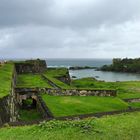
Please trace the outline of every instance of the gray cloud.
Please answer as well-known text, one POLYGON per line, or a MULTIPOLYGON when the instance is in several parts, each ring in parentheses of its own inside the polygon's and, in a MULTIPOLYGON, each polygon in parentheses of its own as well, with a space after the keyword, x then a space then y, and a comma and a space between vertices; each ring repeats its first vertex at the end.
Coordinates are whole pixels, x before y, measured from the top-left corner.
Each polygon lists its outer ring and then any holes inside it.
POLYGON ((140 1, 138 0, 95 0, 77 0, 79 1, 71 0, 6 0, 0 0, 0 56, 3 57, 67 57, 92 57, 96 58, 113 57, 139 57, 138 51, 140 51, 140 43, 139 39, 140 33, 140 8, 139 10, 140 1))

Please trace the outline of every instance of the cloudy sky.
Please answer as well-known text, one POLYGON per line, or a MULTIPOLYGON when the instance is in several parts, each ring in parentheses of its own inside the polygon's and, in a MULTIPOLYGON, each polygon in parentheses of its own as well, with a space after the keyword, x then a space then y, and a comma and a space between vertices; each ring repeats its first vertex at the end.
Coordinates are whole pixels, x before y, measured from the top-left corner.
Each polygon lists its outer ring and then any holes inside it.
POLYGON ((0 58, 34 58, 38 57, 55 58, 102 58, 125 57, 140 57, 140 0, 0 0, 0 58))

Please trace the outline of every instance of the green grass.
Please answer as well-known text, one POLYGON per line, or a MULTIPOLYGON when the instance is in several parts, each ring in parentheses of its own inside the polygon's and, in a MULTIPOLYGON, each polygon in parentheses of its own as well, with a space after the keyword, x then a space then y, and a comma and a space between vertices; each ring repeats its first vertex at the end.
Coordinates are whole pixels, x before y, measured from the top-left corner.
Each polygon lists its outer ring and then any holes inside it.
POLYGON ((49 70, 48 68, 44 74, 45 78, 46 76, 47 78, 58 86, 64 89, 70 89, 71 87, 63 82, 57 79, 58 78, 63 76, 67 76, 66 75, 68 71, 68 69, 64 68, 49 68, 49 70))
POLYGON ((9 95, 11 88, 12 75, 14 67, 15 66, 11 63, 7 63, 9 64, 6 64, 0 67, 0 98, 4 98, 2 97, 9 95))
POLYGON ((50 76, 46 74, 43 75, 51 81, 58 86, 63 89, 70 89, 72 88, 68 85, 55 78, 50 76))
POLYGON ((15 127, 11 127, 1 128, 0 131, 0 140, 32 140, 30 139, 39 140, 139 140, 140 138, 140 112, 134 112, 136 113, 131 113, 112 116, 106 116, 98 119, 96 118, 90 118, 85 120, 75 121, 52 121, 40 124, 40 125, 27 126, 15 127))
POLYGON ((139 98, 140 96, 140 81, 133 81, 117 82, 110 82, 96 81, 95 79, 91 78, 82 78, 84 79, 80 79, 74 80, 72 82, 72 86, 75 87, 79 88, 92 89, 113 89, 117 90, 118 96, 118 97, 123 99, 128 98, 139 98))
POLYGON ((104 97, 86 96, 52 96, 44 94, 43 93, 42 97, 44 101, 50 109, 52 111, 53 115, 57 117, 62 116, 68 116, 82 114, 87 114, 101 112, 111 111, 120 110, 126 109, 128 106, 128 104, 117 98, 111 97, 104 97))
POLYGON ((51 84, 50 86, 49 83, 46 81, 42 79, 41 75, 37 74, 20 74, 22 75, 18 75, 17 82, 17 87, 31 87, 29 88, 36 87, 40 87, 41 88, 42 87, 51 88, 51 84))
POLYGON ((38 113, 36 109, 24 110, 26 109, 21 109, 19 112, 19 116, 20 116, 19 120, 22 121, 28 121, 37 120, 41 118, 41 114, 39 112, 38 113))
POLYGON ((64 76, 68 73, 68 69, 66 68, 48 68, 45 73, 49 75, 49 76, 56 77, 60 77, 64 76))

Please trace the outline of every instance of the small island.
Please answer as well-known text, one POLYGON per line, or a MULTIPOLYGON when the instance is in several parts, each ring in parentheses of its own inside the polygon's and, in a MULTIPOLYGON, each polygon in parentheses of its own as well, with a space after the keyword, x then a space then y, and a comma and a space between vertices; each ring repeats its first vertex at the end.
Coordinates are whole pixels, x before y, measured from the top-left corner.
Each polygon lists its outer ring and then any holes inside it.
POLYGON ((98 67, 88 66, 73 66, 68 68, 70 69, 68 70, 78 70, 91 69, 96 69, 98 67))

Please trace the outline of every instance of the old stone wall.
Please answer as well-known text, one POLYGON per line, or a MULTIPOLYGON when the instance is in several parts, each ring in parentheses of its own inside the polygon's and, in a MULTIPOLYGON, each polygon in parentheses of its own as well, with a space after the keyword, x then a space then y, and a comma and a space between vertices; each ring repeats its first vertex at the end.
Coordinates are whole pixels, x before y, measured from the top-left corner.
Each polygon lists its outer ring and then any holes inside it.
POLYGON ((71 96, 116 96, 116 91, 114 90, 86 90, 82 89, 84 90, 76 89, 65 90, 63 89, 40 89, 40 93, 46 93, 50 95, 55 95, 60 96, 58 95, 62 96, 60 95, 71 96))
POLYGON ((10 121, 10 109, 9 111, 10 105, 10 98, 11 97, 7 96, 1 99, 0 100, 0 126, 5 123, 10 121))
POLYGON ((71 80, 68 69, 67 68, 67 72, 65 76, 57 77, 57 79, 69 85, 70 85, 71 81, 71 80))
POLYGON ((129 98, 131 99, 122 99, 126 102, 130 102, 131 103, 136 102, 140 102, 140 98, 131 98, 133 99, 129 98))
POLYGON ((19 74, 28 73, 41 73, 45 71, 47 66, 45 60, 42 60, 38 59, 36 60, 28 60, 24 62, 21 62, 15 63, 17 73, 19 74))
POLYGON ((71 96, 116 96, 117 93, 116 90, 94 90, 78 89, 56 89, 40 88, 21 88, 23 89, 19 88, 16 88, 16 92, 18 93, 22 93, 21 94, 25 92, 35 92, 35 91, 39 93, 45 93, 51 95, 55 95, 60 96, 58 95, 62 96, 60 95, 71 96))
POLYGON ((17 73, 15 67, 14 68, 12 76, 11 88, 10 95, 10 122, 15 122, 17 120, 18 116, 18 104, 17 103, 15 90, 17 79, 17 73))
POLYGON ((39 111, 42 116, 42 118, 52 118, 53 116, 51 112, 42 99, 40 95, 36 92, 24 92, 24 94, 18 94, 17 92, 17 98, 16 99, 20 107, 22 106, 22 100, 26 100, 30 98, 36 100, 36 109, 39 111))
POLYGON ((16 82, 17 75, 14 67, 13 71, 11 83, 11 88, 9 92, 9 95, 1 99, 0 100, 0 125, 1 125, 8 122, 15 122, 17 119, 18 114, 17 110, 18 112, 17 107, 17 103, 15 98, 16 96, 15 92, 16 82))
POLYGON ((53 118, 53 115, 50 110, 47 106, 42 99, 40 95, 37 95, 37 108, 40 113, 41 113, 43 118, 53 118))

